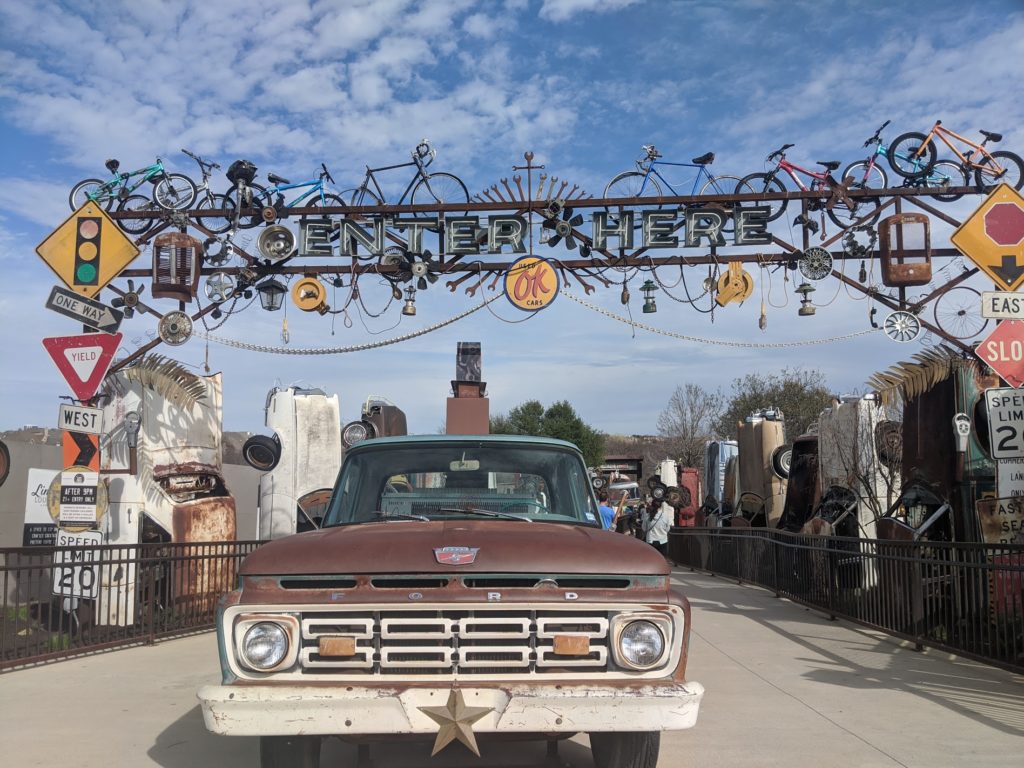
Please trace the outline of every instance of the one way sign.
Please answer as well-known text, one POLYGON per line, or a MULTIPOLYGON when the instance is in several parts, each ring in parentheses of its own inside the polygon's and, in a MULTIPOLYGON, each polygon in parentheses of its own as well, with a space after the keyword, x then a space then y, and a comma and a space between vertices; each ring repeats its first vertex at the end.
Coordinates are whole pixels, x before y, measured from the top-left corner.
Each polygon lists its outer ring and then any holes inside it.
POLYGON ((76 320, 92 328, 111 334, 116 333, 125 314, 120 310, 115 309, 97 301, 83 297, 72 291, 54 285, 46 304, 46 308, 76 320))

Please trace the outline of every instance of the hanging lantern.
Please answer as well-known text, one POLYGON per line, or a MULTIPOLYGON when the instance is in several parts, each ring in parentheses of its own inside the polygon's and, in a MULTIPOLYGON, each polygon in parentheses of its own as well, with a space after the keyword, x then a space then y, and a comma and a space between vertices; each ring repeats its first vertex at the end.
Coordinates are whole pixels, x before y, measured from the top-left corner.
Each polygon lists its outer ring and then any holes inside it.
POLYGON ((282 283, 275 279, 269 279, 258 285, 256 288, 259 293, 260 303, 264 310, 271 311, 277 311, 282 307, 285 294, 287 293, 287 287, 282 283))
POLYGON ((410 285, 406 290, 406 296, 405 303, 400 313, 405 316, 416 316, 415 298, 416 288, 410 285))
POLYGON ((816 310, 811 301, 810 294, 816 290, 810 283, 804 282, 794 290, 796 293, 801 295, 801 305, 798 311, 798 316, 811 316, 815 314, 816 310))
POLYGON ((643 313, 655 313, 657 310, 656 302, 653 294, 657 287, 654 282, 649 279, 641 286, 641 290, 644 296, 644 302, 642 310, 643 313))

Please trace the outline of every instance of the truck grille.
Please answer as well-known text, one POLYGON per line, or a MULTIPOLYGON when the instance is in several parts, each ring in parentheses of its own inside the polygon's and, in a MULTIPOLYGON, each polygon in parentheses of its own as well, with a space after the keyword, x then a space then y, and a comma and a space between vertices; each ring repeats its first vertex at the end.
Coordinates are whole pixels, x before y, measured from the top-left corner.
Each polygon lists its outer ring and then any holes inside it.
POLYGON ((462 609, 458 610, 304 611, 300 616, 301 635, 299 657, 302 677, 350 675, 384 678, 392 676, 554 675, 560 673, 608 671, 609 659, 609 614, 592 609, 576 611, 558 610, 516 610, 462 609), (342 637, 354 639, 354 653, 346 656, 320 656, 320 639, 327 637, 342 637), (555 653, 555 636, 587 637, 587 652, 570 655, 555 653))

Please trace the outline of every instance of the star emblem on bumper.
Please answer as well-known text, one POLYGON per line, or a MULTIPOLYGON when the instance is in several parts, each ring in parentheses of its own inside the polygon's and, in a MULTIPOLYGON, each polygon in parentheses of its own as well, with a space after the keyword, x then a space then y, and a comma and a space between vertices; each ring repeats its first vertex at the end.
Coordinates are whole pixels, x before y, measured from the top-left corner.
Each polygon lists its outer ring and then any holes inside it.
POLYGON ((454 740, 458 740, 479 757, 480 753, 471 725, 493 711, 493 707, 469 707, 465 703, 461 690, 453 688, 450 692, 446 706, 440 707, 417 707, 440 726, 432 753, 432 757, 454 740))

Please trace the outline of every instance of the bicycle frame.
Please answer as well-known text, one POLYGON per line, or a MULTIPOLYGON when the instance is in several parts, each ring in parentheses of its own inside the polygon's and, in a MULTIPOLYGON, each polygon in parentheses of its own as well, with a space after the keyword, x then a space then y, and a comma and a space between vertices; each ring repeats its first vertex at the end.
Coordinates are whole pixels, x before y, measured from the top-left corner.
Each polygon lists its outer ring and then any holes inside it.
POLYGON ((778 166, 771 172, 770 176, 776 176, 780 170, 784 170, 797 186, 800 190, 807 191, 809 188, 800 179, 795 173, 798 172, 815 179, 822 185, 826 183, 830 175, 828 171, 822 172, 818 172, 806 169, 790 162, 784 156, 779 159, 778 166))
POLYGON ((291 184, 275 185, 266 189, 267 201, 272 203, 274 196, 284 191, 289 190, 310 187, 310 189, 286 203, 286 207, 294 207, 298 203, 314 194, 319 194, 320 202, 324 203, 324 188, 323 179, 321 179, 291 184))
MULTIPOLYGON (((982 157, 991 157, 987 150, 979 144, 942 126, 941 121, 937 121, 919 149, 919 154, 933 141, 935 136, 942 140, 959 159, 965 167, 979 168, 983 166, 976 162, 971 158, 976 152, 980 152, 982 157), (951 137, 969 146, 973 149, 965 155, 959 151, 947 136, 951 137)), ((994 168, 1002 168, 994 158, 991 158, 994 168)))
MULTIPOLYGON (((125 188, 128 195, 132 193, 146 182, 159 175, 164 173, 165 169, 161 161, 154 164, 134 171, 116 174, 103 185, 102 189, 104 193, 115 194, 120 187, 125 188), (127 180, 142 173, 142 177, 135 184, 126 184, 127 180)), ((94 200, 102 196, 100 195, 94 196, 90 195, 94 200)))
POLYGON ((410 193, 412 189, 420 179, 424 179, 429 189, 429 182, 422 162, 415 159, 411 161, 399 164, 373 168, 367 167, 365 176, 360 188, 369 189, 368 182, 372 181, 377 198, 383 202, 387 202, 382 189, 374 174, 378 172, 413 166, 417 167, 417 171, 412 178, 396 204, 401 205, 410 193))
POLYGON ((648 180, 652 174, 660 180, 673 195, 678 196, 682 194, 669 182, 665 178, 654 166, 659 165, 692 168, 698 169, 690 194, 696 195, 702 183, 711 180, 712 176, 705 165, 662 161, 652 159, 648 164, 638 160, 637 167, 646 174, 638 195, 643 196, 648 180))

